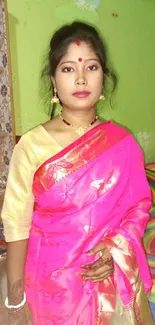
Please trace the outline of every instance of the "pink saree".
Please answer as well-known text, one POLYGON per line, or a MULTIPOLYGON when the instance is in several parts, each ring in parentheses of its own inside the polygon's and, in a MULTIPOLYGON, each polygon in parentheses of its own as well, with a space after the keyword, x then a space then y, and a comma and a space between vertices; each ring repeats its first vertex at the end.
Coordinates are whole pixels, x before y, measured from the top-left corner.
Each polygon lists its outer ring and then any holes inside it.
POLYGON ((151 288, 151 280, 146 259, 141 240, 149 218, 149 210, 151 206, 151 195, 144 171, 142 152, 131 135, 124 129, 111 122, 103 123, 89 131, 73 143, 43 163, 35 173, 33 184, 33 191, 35 198, 35 205, 29 243, 25 272, 25 288, 28 302, 32 309, 34 325, 125 325, 132 324, 141 325, 145 324, 149 325, 153 324, 147 300, 147 296, 151 288), (85 281, 81 275, 81 265, 90 263, 99 258, 98 254, 88 257, 87 252, 101 241, 108 246, 114 260, 115 271, 109 278, 102 282, 85 281))

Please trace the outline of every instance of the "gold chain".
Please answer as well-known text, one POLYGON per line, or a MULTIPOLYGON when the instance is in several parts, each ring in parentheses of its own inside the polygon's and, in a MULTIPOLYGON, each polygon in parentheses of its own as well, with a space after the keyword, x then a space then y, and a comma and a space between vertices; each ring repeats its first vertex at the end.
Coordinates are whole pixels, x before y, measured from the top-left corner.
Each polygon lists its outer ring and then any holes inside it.
POLYGON ((76 127, 67 121, 63 118, 62 113, 60 113, 59 116, 63 123, 64 123, 69 126, 73 128, 78 135, 80 136, 84 135, 91 126, 97 121, 98 117, 97 115, 94 120, 86 126, 85 127, 79 126, 81 127, 76 127))

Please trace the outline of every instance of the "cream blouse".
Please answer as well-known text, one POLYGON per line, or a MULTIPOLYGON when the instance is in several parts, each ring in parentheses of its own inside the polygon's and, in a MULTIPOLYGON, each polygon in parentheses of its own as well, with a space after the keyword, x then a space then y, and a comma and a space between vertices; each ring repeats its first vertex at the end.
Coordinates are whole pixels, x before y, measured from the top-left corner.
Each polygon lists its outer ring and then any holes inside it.
POLYGON ((32 188, 33 178, 34 174, 40 165, 49 158, 56 154, 62 149, 54 139, 47 132, 41 124, 30 131, 23 135, 18 143, 15 147, 12 156, 10 164, 7 184, 1 216, 3 221, 6 241, 9 242, 16 241, 29 238, 29 231, 31 226, 34 204, 34 197, 32 192, 32 188))

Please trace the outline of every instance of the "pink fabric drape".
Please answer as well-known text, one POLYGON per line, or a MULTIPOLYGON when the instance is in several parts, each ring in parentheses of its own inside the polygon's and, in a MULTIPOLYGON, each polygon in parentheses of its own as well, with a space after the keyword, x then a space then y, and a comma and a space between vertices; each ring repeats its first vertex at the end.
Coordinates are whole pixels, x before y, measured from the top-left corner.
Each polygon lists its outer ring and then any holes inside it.
POLYGON ((117 126, 113 122, 108 122, 93 129, 69 146, 43 164, 34 174, 33 190, 35 197, 35 207, 30 235, 28 252, 25 273, 25 288, 30 306, 31 306, 35 325, 55 324, 72 325, 93 325, 100 324, 109 325, 116 303, 116 295, 119 295, 124 305, 129 307, 133 303, 138 276, 142 281, 146 292, 150 292, 151 280, 141 241, 149 216, 148 212, 151 205, 151 196, 144 169, 142 152, 131 135, 125 130, 117 126), (101 283, 94 283, 90 281, 84 281, 81 275, 81 265, 92 262, 100 256, 89 256, 85 253, 100 242, 104 241, 109 248, 114 259, 115 271, 107 280, 101 283), (103 316, 104 312, 107 317, 103 316))

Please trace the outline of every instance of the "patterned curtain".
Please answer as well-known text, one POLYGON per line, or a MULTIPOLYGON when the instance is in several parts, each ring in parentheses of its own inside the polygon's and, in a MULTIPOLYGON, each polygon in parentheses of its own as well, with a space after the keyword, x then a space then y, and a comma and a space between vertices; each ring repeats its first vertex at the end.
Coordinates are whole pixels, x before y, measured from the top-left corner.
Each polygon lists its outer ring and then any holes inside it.
MULTIPOLYGON (((6 6, 6 0, 0 0, 0 210, 1 208, 7 178, 9 163, 13 148, 14 144, 14 129, 13 108, 12 91, 11 80, 9 52, 8 31, 7 11, 6 6)), ((0 223, 0 241, 2 238, 2 227, 0 223)))

